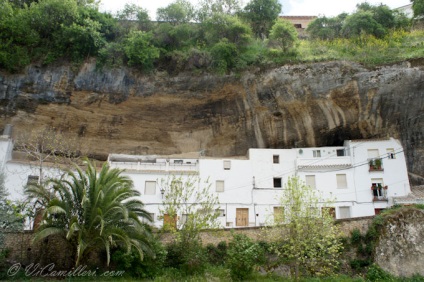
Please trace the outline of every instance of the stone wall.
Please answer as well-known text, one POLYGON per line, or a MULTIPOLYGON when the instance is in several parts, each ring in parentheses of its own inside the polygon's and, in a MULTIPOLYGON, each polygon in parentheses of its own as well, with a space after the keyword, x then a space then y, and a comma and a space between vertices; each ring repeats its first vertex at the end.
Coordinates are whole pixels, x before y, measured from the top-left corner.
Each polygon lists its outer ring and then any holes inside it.
MULTIPOLYGON (((74 252, 69 242, 61 237, 50 237, 40 242, 36 243, 32 243, 33 235, 33 231, 25 231, 27 232, 4 233, 5 237, 4 246, 0 246, 0 249, 10 249, 10 254, 7 260, 12 263, 19 262, 23 265, 38 262, 44 265, 54 262, 58 269, 65 269, 72 266, 74 252)), ((204 245, 211 244, 217 244, 222 241, 230 242, 233 233, 244 234, 255 240, 262 240, 262 227, 248 227, 246 228, 237 228, 221 230, 209 230, 201 233, 202 241, 204 245)), ((351 231, 356 228, 360 230, 362 234, 366 233, 373 217, 358 218, 339 220, 337 222, 344 236, 349 236, 351 231)), ((173 234, 167 233, 161 233, 159 237, 162 242, 166 244, 173 240, 173 234)))

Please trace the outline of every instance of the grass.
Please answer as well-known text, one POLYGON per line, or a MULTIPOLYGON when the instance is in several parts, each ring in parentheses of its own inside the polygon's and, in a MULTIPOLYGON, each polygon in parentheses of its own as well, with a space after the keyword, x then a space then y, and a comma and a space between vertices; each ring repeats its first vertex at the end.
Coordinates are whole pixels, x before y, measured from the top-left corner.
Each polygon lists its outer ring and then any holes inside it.
POLYGON ((302 62, 312 62, 334 60, 346 60, 358 62, 370 67, 398 62, 414 58, 424 57, 424 30, 417 30, 412 32, 396 31, 391 33, 386 37, 382 39, 378 39, 374 37, 365 35, 355 39, 337 39, 330 41, 317 40, 313 41, 303 40, 300 44, 298 50, 298 60, 302 62))

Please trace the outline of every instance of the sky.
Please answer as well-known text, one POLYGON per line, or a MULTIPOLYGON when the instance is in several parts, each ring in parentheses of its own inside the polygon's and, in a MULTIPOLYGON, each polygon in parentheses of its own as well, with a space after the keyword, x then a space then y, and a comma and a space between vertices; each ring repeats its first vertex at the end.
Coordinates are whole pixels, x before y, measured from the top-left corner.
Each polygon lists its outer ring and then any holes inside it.
MULTIPOLYGON (((283 6, 282 13, 284 15, 303 15, 328 16, 326 17, 336 16, 341 13, 345 12, 350 13, 354 12, 357 4, 360 3, 367 2, 374 5, 377 5, 381 3, 387 5, 391 8, 395 8, 410 4, 410 0, 332 0, 279 0, 283 6)), ((155 15, 157 8, 165 7, 176 0, 101 0, 100 10, 114 13, 117 11, 122 10, 126 3, 130 4, 134 4, 148 10, 152 20, 156 20, 156 15, 155 15)), ((194 4, 197 3, 197 0, 188 0, 194 4)), ((241 0, 242 3, 246 4, 248 0, 241 0)))

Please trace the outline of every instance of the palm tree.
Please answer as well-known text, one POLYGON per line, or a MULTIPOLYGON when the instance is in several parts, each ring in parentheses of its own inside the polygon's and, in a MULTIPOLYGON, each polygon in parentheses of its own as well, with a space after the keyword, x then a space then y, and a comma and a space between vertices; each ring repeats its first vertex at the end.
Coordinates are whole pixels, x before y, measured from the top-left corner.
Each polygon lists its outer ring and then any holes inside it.
POLYGON ((34 237, 34 242, 51 235, 60 234, 73 243, 76 249, 76 267, 80 264, 83 257, 93 251, 105 250, 107 255, 107 264, 109 265, 111 247, 117 246, 124 247, 129 251, 134 247, 143 259, 143 252, 149 252, 149 240, 151 236, 149 225, 143 223, 141 219, 152 220, 150 216, 144 209, 143 203, 135 197, 141 196, 139 192, 133 189, 133 183, 128 177, 121 175, 121 169, 111 169, 105 162, 100 172, 97 172, 94 165, 86 160, 86 171, 75 165, 75 171, 67 171, 65 175, 59 179, 50 179, 44 186, 36 185, 27 187, 26 192, 29 198, 38 199, 38 203, 44 203, 44 211, 43 220, 34 237))

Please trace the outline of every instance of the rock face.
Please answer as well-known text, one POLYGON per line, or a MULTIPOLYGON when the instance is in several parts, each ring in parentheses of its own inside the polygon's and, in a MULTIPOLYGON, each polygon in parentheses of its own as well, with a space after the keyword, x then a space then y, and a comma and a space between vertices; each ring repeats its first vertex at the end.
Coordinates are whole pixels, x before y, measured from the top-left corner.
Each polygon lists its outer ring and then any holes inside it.
POLYGON ((375 251, 375 262, 383 269, 396 276, 409 277, 415 274, 424 275, 424 246, 424 224, 424 211, 412 209, 408 209, 397 213, 393 216, 388 218, 383 228, 377 245, 375 251))
POLYGON ((63 66, 45 68, 31 66, 22 74, 16 75, 0 74, 0 112, 3 116, 0 126, 11 123, 15 126, 15 133, 47 127, 51 127, 80 141, 86 151, 99 158, 104 158, 109 153, 156 154, 176 154, 202 151, 211 156, 230 156, 245 155, 249 147, 271 148, 283 148, 332 145, 341 145, 343 140, 392 136, 400 139, 404 146, 410 172, 423 176, 424 166, 423 124, 424 94, 424 61, 415 61, 369 70, 358 64, 347 62, 331 62, 288 66, 262 71, 252 71, 238 75, 216 76, 208 75, 182 74, 172 77, 159 73, 147 76, 127 69, 97 70, 94 62, 87 62, 78 70, 63 66))

